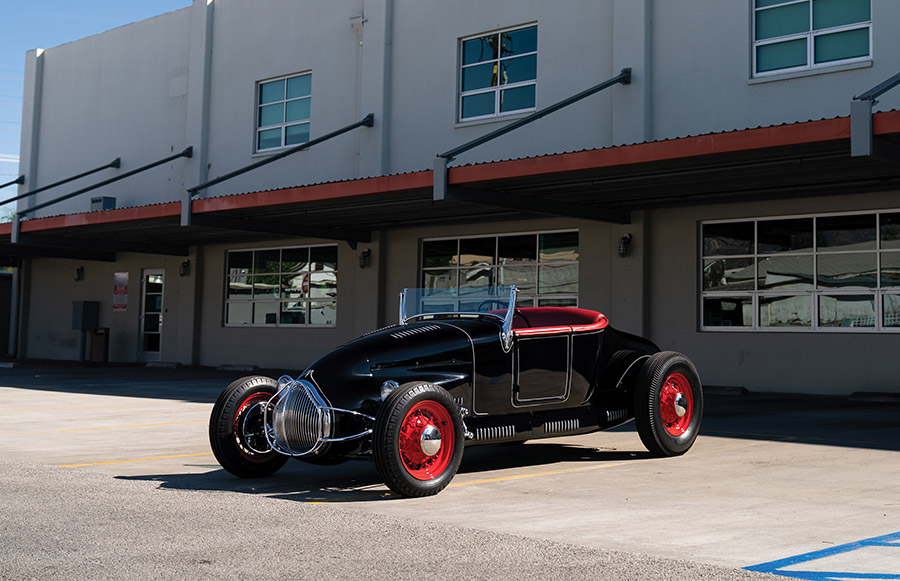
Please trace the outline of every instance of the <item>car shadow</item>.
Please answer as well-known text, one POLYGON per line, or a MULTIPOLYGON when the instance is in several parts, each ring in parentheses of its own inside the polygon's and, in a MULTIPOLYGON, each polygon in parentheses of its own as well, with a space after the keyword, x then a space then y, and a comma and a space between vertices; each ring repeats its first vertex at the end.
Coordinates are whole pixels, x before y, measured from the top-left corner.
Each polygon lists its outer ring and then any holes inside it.
MULTIPOLYGON (((373 462, 352 460, 336 466, 317 466, 298 461, 289 463, 273 476, 253 479, 240 479, 219 468, 205 473, 130 476, 116 476, 122 480, 158 482, 160 488, 174 490, 229 491, 308 503, 338 503, 401 500, 401 497, 389 491, 377 473, 373 462)), ((545 469, 563 464, 616 462, 647 459, 652 457, 647 451, 602 450, 562 443, 530 443, 522 445, 488 445, 466 449, 455 482, 464 482, 459 476, 487 474, 495 471, 538 467, 545 469)))

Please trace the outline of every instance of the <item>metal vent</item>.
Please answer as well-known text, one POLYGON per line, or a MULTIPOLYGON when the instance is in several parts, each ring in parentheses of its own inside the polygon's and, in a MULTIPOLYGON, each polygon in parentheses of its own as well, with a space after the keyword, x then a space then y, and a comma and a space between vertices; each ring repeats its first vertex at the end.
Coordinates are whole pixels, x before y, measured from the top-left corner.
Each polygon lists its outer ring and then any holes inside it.
POLYGON ((627 417, 628 411, 624 409, 619 410, 607 410, 606 413, 607 418, 607 422, 612 422, 619 421, 627 417))
POLYGON ((313 386, 306 381, 298 380, 290 383, 278 391, 269 404, 273 409, 271 417, 271 424, 267 426, 267 435, 273 448, 280 452, 294 456, 302 456, 313 452, 320 446, 323 439, 330 437, 333 422, 331 411, 323 406, 313 386))
POLYGON ((453 398, 455 403, 460 407, 464 406, 463 405, 464 398, 462 396, 458 396, 453 398))
POLYGON ((567 420, 563 420, 547 422, 544 425, 544 434, 558 433, 562 433, 579 430, 580 426, 580 420, 576 419, 571 419, 567 420))
POLYGON ((404 338, 416 335, 433 331, 440 330, 440 327, 436 325, 428 325, 420 327, 413 328, 395 332, 390 335, 392 337, 398 339, 404 338))
POLYGON ((515 434, 515 430, 513 425, 509 425, 507 426, 503 426, 483 428, 477 428, 475 431, 475 440, 487 440, 508 438, 512 438, 515 434))

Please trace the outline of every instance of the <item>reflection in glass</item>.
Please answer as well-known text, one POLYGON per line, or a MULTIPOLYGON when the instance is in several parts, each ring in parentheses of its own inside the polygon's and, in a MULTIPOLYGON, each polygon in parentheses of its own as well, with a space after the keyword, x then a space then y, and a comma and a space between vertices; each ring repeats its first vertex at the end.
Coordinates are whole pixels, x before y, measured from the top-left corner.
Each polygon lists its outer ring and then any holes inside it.
POLYGON ((885 252, 881 254, 881 287, 900 287, 900 252, 885 252))
POLYGON ((858 29, 823 35, 817 35, 814 40, 814 62, 822 63, 846 59, 864 57, 869 55, 870 41, 869 27, 858 28, 858 29))
POLYGON ((241 274, 249 274, 249 272, 252 267, 252 251, 243 251, 241 252, 228 252, 228 273, 232 275, 241 274))
POLYGON ((528 28, 507 32, 502 34, 502 52, 501 57, 524 54, 537 51, 537 27, 533 26, 528 28))
POLYGON ((337 269, 338 257, 338 251, 336 246, 327 246, 323 247, 315 247, 310 249, 311 270, 319 270, 332 271, 337 269))
POLYGON ((553 265, 543 265, 539 267, 539 294, 567 293, 578 294, 578 264, 553 265))
POLYGON ((801 295, 797 296, 759 297, 759 319, 761 327, 810 327, 812 322, 811 311, 811 295, 801 295))
POLYGON ((495 280, 496 269, 488 266, 465 269, 460 269, 459 274, 459 280, 460 294, 464 294, 462 289, 476 287, 492 287, 498 284, 495 280))
POLYGON ((451 266, 457 265, 457 240, 441 240, 437 241, 427 241, 423 242, 423 268, 429 268, 451 266))
POLYGON ((227 299, 237 299, 241 298, 248 299, 252 296, 252 286, 249 281, 249 277, 243 275, 239 276, 232 276, 228 277, 228 284, 227 299))
POLYGON ((494 90, 489 92, 483 93, 463 97, 462 102, 462 118, 467 118, 490 115, 493 115, 495 111, 495 94, 494 90))
POLYGON ((756 11, 756 40, 760 40, 810 31, 810 15, 809 2, 802 2, 797 4, 790 4, 786 6, 764 10, 756 11))
POLYGON ((248 302, 228 303, 226 306, 226 324, 250 324, 251 318, 252 304, 248 302))
POLYGON ((753 258, 737 258, 735 259, 704 259, 703 264, 703 291, 754 290, 753 258))
POLYGON ((467 65, 494 59, 498 58, 497 49, 497 35, 488 35, 486 36, 469 40, 463 42, 463 64, 467 65))
POLYGON ((423 273, 423 288, 430 289, 448 289, 457 287, 457 270, 425 270, 423 273))
POLYGON ((254 274, 265 273, 276 273, 280 271, 280 250, 274 249, 276 250, 270 250, 256 251, 254 258, 254 274))
POLYGON ((870 328, 875 326, 875 310, 874 295, 835 295, 831 296, 821 295, 819 299, 819 326, 824 327, 861 327, 870 328))
POLYGON ((291 324, 296 324, 300 325, 306 323, 306 302, 281 302, 280 320, 280 324, 284 325, 291 324))
POLYGON ((860 215, 823 217, 817 218, 817 245, 819 249, 838 250, 862 250, 875 249, 876 231, 876 216, 872 214, 860 215))
POLYGON ((285 99, 284 98, 284 80, 280 80, 272 82, 260 84, 259 103, 261 105, 285 99))
POLYGON ((574 232, 568 232, 545 234, 540 234, 540 262, 567 261, 577 261, 579 257, 579 246, 578 231, 574 232))
MULTIPOLYGON (((577 307, 577 299, 573 298, 540 298, 538 306, 545 307, 577 307)), ((517 302, 517 305, 522 306, 517 302)))
POLYGON ((883 296, 883 325, 886 327, 900 327, 900 295, 896 294, 888 294, 883 296))
POLYGON ((309 141, 309 133, 310 131, 308 123, 302 123, 297 125, 288 126, 284 129, 286 133, 285 138, 285 145, 293 145, 303 143, 309 141))
POLYGON ((813 280, 813 256, 805 256, 783 255, 758 259, 759 289, 796 290, 810 290, 814 287, 813 280))
POLYGON ((535 261, 537 257, 536 248, 536 237, 533 235, 523 235, 519 236, 503 236, 498 238, 498 263, 502 265, 517 262, 531 262, 535 261))
POLYGON ((500 108, 501 112, 507 112, 532 108, 535 106, 535 85, 520 87, 501 91, 501 106, 500 108))
POLYGON ((309 74, 299 76, 287 79, 287 93, 286 98, 291 99, 308 96, 311 94, 311 75, 309 74))
POLYGON ((781 69, 803 66, 807 65, 807 41, 804 37, 799 39, 757 46, 756 51, 757 62, 756 66, 757 72, 764 72, 781 69))
POLYGON ((758 222, 758 254, 800 251, 811 251, 813 247, 813 218, 808 218, 797 219, 762 221, 758 222))
POLYGON ((460 262, 462 266, 487 265, 494 263, 495 247, 495 237, 485 238, 460 239, 460 262))
POLYGON ((279 296, 280 288, 280 280, 278 275, 264 275, 260 276, 252 277, 253 294, 254 298, 262 297, 271 298, 276 298, 279 296))
POLYGON ((703 236, 703 256, 722 256, 748 254, 753 253, 754 227, 753 222, 738 222, 736 223, 704 224, 702 228, 703 236))
POLYGON ((310 324, 317 325, 336 325, 336 302, 310 302, 310 324))
POLYGON ((282 276, 282 297, 287 298, 296 299, 301 298, 305 298, 309 296, 309 274, 304 273, 298 275, 282 276))
POLYGON ((752 308, 752 297, 708 297, 703 299, 703 308, 704 326, 751 327, 753 315, 752 308))
POLYGON ((880 217, 880 227, 881 249, 900 249, 900 213, 882 214, 880 217))
POLYGON ((462 91, 470 91, 495 86, 497 83, 497 78, 495 74, 496 63, 491 63, 487 63, 462 69, 462 91))
POLYGON ((284 103, 277 103, 260 107, 259 110, 258 126, 262 127, 281 124, 284 120, 284 103))
POLYGON ((160 328, 160 316, 158 313, 154 314, 148 314, 150 313, 144 315, 144 332, 159 332, 160 328))
POLYGON ((145 313, 160 313, 162 309, 162 295, 147 295, 145 298, 145 313))
POLYGON ((521 294, 533 294, 536 290, 536 266, 501 266, 499 269, 499 280, 498 284, 505 286, 516 286, 521 294))
POLYGON ((287 248, 282 250, 281 272, 286 273, 294 273, 306 271, 308 269, 309 255, 309 248, 287 248))
POLYGON ((281 131, 280 127, 275 129, 264 130, 258 132, 258 136, 257 149, 259 150, 275 148, 281 147, 281 131))
POLYGON ((309 287, 310 296, 314 298, 334 298, 337 294, 337 285, 335 272, 312 272, 309 287))
POLYGON ((871 7, 870 0, 813 0, 813 25, 815 29, 821 29, 868 21, 871 17, 871 7))
POLYGON ((829 288, 874 288, 876 284, 876 253, 848 253, 846 254, 819 254, 817 260, 818 286, 829 288))
POLYGON ((517 83, 536 79, 536 73, 537 59, 536 55, 528 55, 530 56, 519 57, 501 61, 501 75, 499 81, 500 85, 517 83))
POLYGON ((274 302, 258 302, 253 304, 253 323, 258 324, 273 325, 277 324, 278 303, 274 302))
POLYGON ((148 275, 146 278, 146 286, 145 293, 163 293, 163 275, 148 275))

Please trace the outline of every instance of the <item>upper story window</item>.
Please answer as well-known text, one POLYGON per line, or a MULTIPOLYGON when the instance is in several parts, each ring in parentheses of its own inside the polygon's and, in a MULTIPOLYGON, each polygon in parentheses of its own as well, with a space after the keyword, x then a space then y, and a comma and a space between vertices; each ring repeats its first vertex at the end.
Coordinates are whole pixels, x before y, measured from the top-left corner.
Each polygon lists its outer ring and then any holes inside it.
POLYGON ((520 28, 506 30, 476 37, 462 39, 460 43, 459 120, 464 121, 488 118, 535 109, 535 95, 537 60, 537 25, 520 28))
POLYGON ((754 0, 753 45, 754 76, 815 69, 871 59, 871 0, 754 0))
POLYGON ((258 83, 257 88, 256 143, 256 151, 272 150, 303 143, 309 141, 309 130, 311 99, 311 73, 299 75, 258 83))

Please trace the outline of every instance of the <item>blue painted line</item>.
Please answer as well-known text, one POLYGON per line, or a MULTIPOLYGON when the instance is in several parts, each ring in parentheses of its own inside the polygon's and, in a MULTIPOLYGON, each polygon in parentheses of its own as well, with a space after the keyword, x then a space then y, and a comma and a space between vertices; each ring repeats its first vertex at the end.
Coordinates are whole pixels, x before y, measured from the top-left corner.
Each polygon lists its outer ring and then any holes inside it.
POLYGON ((858 550, 863 548, 880 546, 900 549, 900 532, 876 537, 782 559, 744 568, 750 571, 768 573, 785 577, 810 581, 836 581, 848 579, 900 580, 900 557, 898 557, 898 573, 874 573, 830 571, 826 572, 816 571, 784 570, 786 568, 858 550))

